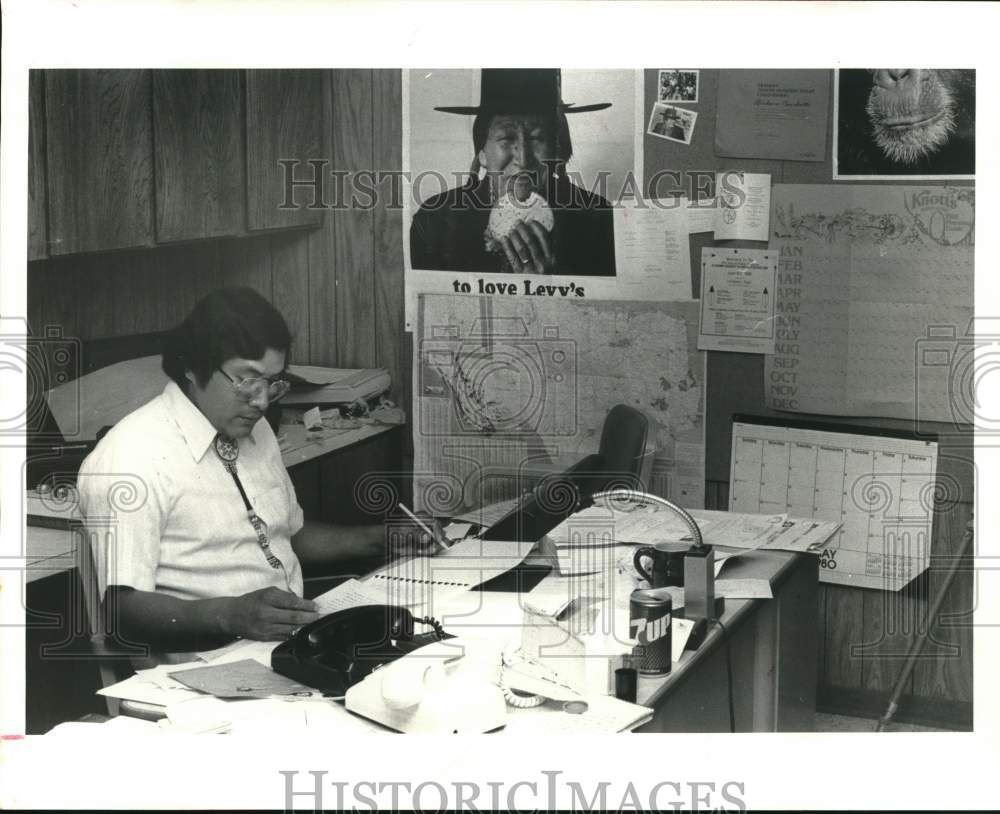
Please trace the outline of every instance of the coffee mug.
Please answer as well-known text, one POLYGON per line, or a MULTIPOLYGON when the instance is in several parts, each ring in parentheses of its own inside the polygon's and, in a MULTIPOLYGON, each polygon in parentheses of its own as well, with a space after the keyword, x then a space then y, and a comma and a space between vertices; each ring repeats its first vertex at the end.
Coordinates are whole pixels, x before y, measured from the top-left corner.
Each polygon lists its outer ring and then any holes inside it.
POLYGON ((684 557, 690 548, 687 543, 667 542, 650 546, 642 546, 634 552, 633 562, 636 572, 650 583, 650 587, 655 588, 670 586, 684 586, 684 557), (651 559, 651 567, 648 573, 643 567, 641 561, 644 557, 651 559))

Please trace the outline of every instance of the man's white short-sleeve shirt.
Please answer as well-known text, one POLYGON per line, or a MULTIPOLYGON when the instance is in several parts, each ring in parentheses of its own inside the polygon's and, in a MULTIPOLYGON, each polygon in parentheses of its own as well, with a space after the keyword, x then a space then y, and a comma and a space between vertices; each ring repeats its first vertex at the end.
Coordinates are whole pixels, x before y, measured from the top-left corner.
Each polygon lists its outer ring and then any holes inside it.
POLYGON ((267 524, 271 551, 284 564, 284 570, 270 567, 234 480, 214 450, 215 428, 174 382, 168 382, 164 392, 120 421, 103 439, 83 463, 78 478, 81 505, 93 542, 95 562, 102 595, 108 585, 129 586, 137 590, 156 591, 185 599, 236 596, 272 585, 302 595, 302 571, 291 546, 291 537, 303 526, 303 515, 281 457, 275 435, 264 419, 255 425, 250 436, 240 439, 237 473, 254 510, 267 524))

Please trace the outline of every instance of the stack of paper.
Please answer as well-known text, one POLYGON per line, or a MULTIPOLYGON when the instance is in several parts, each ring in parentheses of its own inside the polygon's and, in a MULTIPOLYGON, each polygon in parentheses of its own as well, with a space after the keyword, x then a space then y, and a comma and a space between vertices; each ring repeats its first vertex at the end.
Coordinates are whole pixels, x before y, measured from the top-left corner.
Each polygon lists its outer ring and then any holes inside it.
POLYGON ((387 369, 336 369, 317 366, 297 365, 289 365, 286 376, 293 386, 284 399, 284 404, 347 404, 358 400, 372 398, 388 390, 391 385, 391 377, 387 369))

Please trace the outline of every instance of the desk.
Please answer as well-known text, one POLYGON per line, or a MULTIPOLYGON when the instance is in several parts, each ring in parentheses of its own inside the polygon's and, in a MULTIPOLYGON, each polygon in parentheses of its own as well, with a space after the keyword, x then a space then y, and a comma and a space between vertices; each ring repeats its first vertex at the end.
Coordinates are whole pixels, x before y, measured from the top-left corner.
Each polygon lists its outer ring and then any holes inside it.
MULTIPOLYGON (((722 621, 728 632, 732 667, 736 731, 741 732, 804 732, 813 731, 817 680, 818 582, 818 556, 778 551, 754 551, 736 558, 726 565, 721 577, 768 579, 774 598, 767 600, 727 600, 722 621)), ((729 721, 725 641, 720 629, 714 625, 698 651, 685 651, 668 676, 640 676, 636 702, 655 709, 653 719, 636 731, 645 732, 729 732, 729 721)), ((475 634, 475 618, 470 617, 468 626, 444 623, 446 630, 457 635, 475 634)))
MULTIPOLYGON (((738 558, 723 571, 726 578, 769 578, 773 595, 771 600, 727 600, 722 622, 728 630, 731 655, 736 730, 744 732, 802 732, 813 731, 817 680, 818 562, 816 555, 758 551, 738 558)), ((640 677, 637 701, 655 709, 654 718, 638 730, 642 732, 729 732, 725 642, 720 628, 714 626, 697 652, 687 651, 668 677, 640 677)))
MULTIPOLYGON (((773 600, 728 600, 723 622, 728 629, 732 660, 736 730, 743 732, 804 732, 813 730, 817 668, 816 647, 818 561, 815 555, 757 551, 746 555, 727 567, 727 574, 735 578, 758 578, 770 580, 773 600)), ((639 678, 638 702, 655 710, 652 719, 636 730, 640 732, 729 732, 729 721, 725 641, 716 626, 698 651, 686 651, 669 676, 639 678)), ((434 612, 451 634, 497 637, 516 636, 524 612, 515 593, 494 593, 490 595, 488 619, 453 607, 451 614, 434 612)), ((329 725, 348 732, 390 732, 386 728, 347 712, 340 704, 328 710, 329 725)), ((539 711, 507 709, 509 718, 537 715, 539 711)), ((479 604, 474 591, 462 594, 473 608, 479 604)))
POLYGON ((357 427, 340 430, 326 431, 319 433, 308 433, 305 427, 301 425, 282 425, 279 429, 281 440, 282 460, 287 470, 319 457, 345 448, 395 429, 397 425, 371 424, 363 424, 357 427))

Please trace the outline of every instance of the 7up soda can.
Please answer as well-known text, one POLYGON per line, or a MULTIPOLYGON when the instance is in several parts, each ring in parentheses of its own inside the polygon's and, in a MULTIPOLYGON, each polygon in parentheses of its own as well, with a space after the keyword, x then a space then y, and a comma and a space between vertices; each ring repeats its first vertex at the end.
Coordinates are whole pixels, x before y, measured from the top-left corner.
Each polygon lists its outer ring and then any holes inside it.
POLYGON ((671 630, 672 602, 668 592, 658 589, 634 590, 630 598, 630 635, 636 642, 632 652, 632 663, 639 673, 649 675, 661 675, 671 672, 672 639, 671 630))

